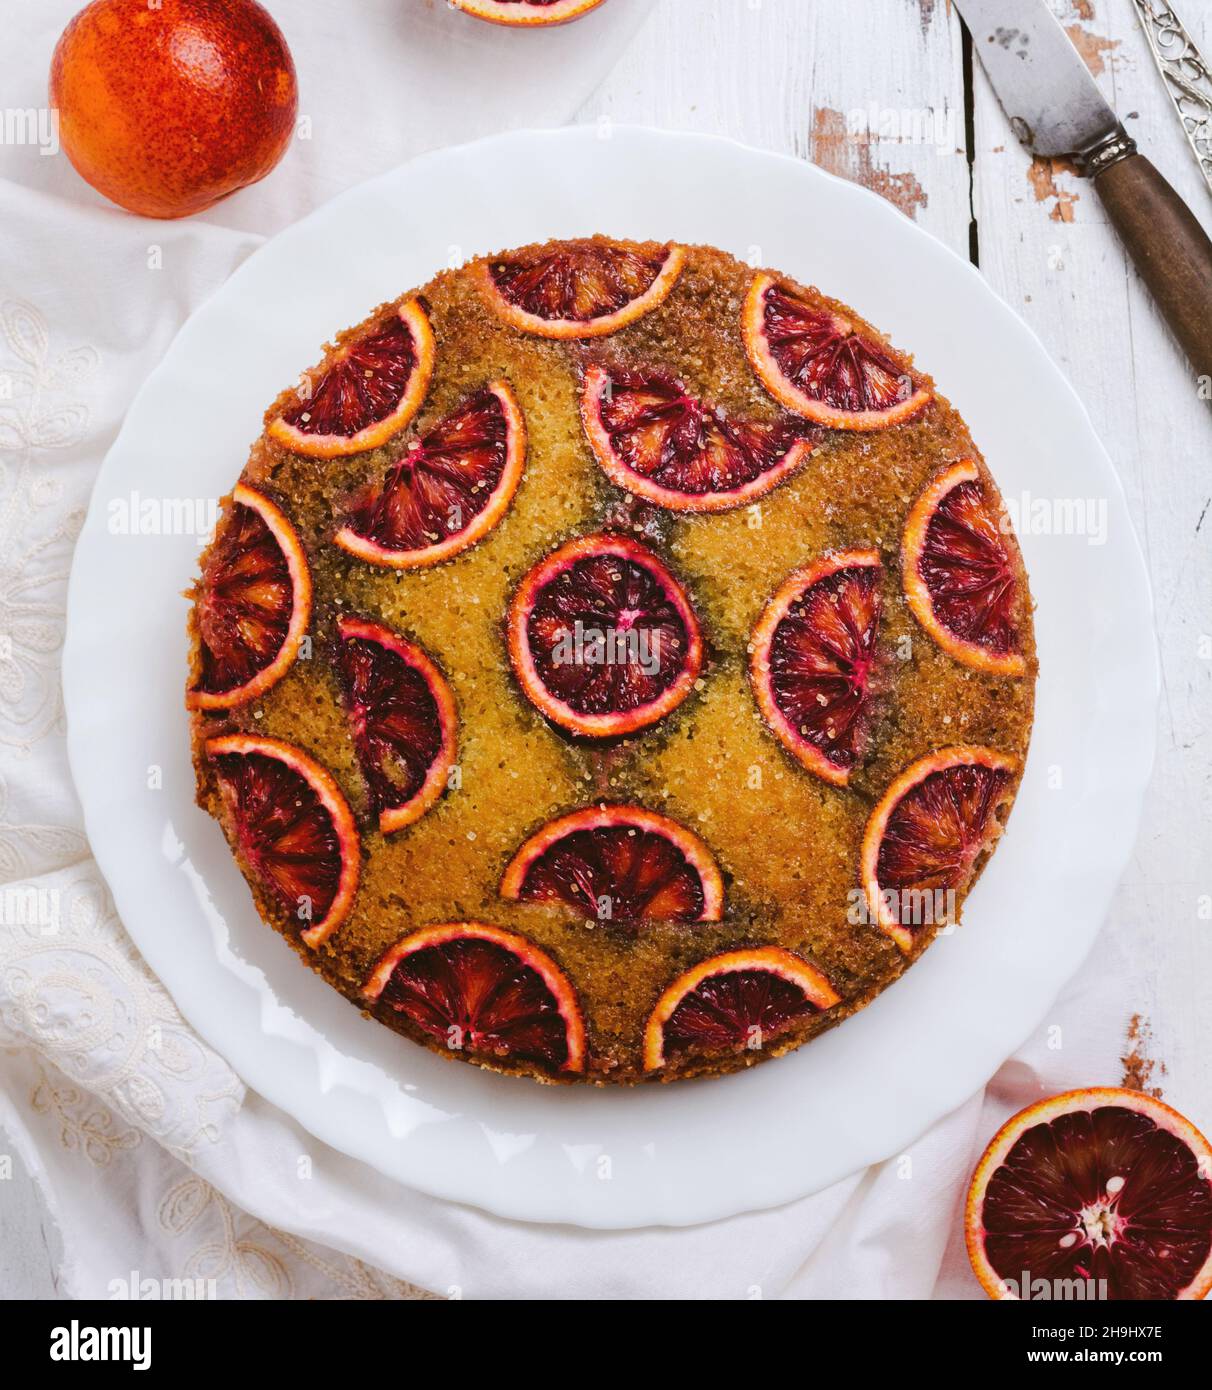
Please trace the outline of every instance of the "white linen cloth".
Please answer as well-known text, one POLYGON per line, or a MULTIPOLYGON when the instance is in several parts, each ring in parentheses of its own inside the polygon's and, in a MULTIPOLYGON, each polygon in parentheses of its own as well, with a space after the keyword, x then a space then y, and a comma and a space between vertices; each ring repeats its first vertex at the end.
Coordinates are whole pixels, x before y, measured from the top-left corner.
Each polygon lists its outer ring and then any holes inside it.
MULTIPOLYGON (((65 1244, 59 1287, 70 1297, 106 1297, 168 1289, 167 1280, 197 1279, 217 1297, 874 1297, 978 1297, 955 1221, 979 1147, 1013 1108, 1068 1086, 1118 1080, 1118 1044, 1128 1010, 1123 973, 1107 962, 1079 978, 1023 1050, 976 1096, 899 1157, 786 1208, 688 1229, 598 1233, 514 1223, 415 1194, 319 1143, 253 1092, 185 1024, 118 922, 86 843, 66 763, 58 666, 71 547, 98 467, 136 390, 190 313, 266 238, 336 192, 423 150, 509 127, 567 122, 644 21, 646 0, 613 0, 579 26, 521 37, 480 24, 434 0, 270 0, 295 54, 307 131, 268 180, 185 222, 144 222, 109 206, 66 163, 29 145, 0 144, 0 886, 0 1125, 37 1180, 65 1244), (22 917, 21 902, 54 904, 57 932, 22 917), (149 247, 160 247, 162 270, 149 271, 149 247), (311 1158, 311 1177, 298 1181, 302 1155, 311 1158)), ((4 99, 14 108, 42 107, 52 45, 80 0, 5 1, 4 99)))

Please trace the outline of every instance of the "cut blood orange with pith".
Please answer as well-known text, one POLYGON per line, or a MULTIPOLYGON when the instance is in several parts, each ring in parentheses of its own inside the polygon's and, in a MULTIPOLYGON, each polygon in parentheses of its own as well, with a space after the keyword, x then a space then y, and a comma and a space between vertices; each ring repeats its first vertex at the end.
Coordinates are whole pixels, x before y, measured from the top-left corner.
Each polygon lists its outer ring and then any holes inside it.
POLYGON ((305 924, 300 935, 309 946, 318 946, 338 929, 352 909, 360 871, 360 841, 349 805, 330 773, 302 750, 281 740, 243 735, 228 735, 207 740, 205 751, 214 766, 238 856, 267 894, 293 922, 305 924))
POLYGON ((570 22, 596 8, 603 0, 450 0, 457 8, 480 19, 507 26, 538 28, 570 22))
POLYGON ((1027 667, 1022 653, 1020 584, 1003 517, 993 505, 976 464, 966 459, 943 470, 922 493, 909 513, 903 541, 903 577, 906 596, 914 615, 941 648, 968 666, 998 674, 1022 675, 1027 667))
POLYGON ((311 615, 311 578, 306 558, 294 527, 273 501, 242 483, 233 490, 231 508, 208 555, 196 593, 199 676, 187 696, 187 707, 203 710, 229 709, 261 695, 283 676, 295 659, 311 615))
POLYGON ((878 430, 912 419, 931 401, 931 393, 883 341, 857 327, 814 292, 789 284, 763 271, 754 278, 743 309, 742 333, 752 366, 769 393, 785 407, 831 429, 863 431, 878 430))
POLYGON ((965 1239, 972 1266, 986 1292, 995 1299, 1199 1300, 1212 1289, 1212 1149, 1202 1134, 1178 1112, 1148 1094, 1117 1088, 1096 1088, 1067 1092, 1019 1111, 996 1135, 975 1170, 965 1208, 965 1239))
POLYGON ((268 428, 269 434, 293 452, 320 458, 335 458, 379 447, 409 423, 425 399, 433 370, 434 340, 427 313, 419 301, 413 298, 398 308, 390 317, 334 350, 321 366, 306 374, 305 385, 268 428))
POLYGON ((722 878, 710 849, 698 836, 670 818, 637 806, 616 805, 586 808, 552 820, 522 845, 507 868, 499 886, 503 898, 531 902, 563 903, 591 918, 603 921, 634 922, 643 920, 718 921, 722 917, 724 892, 722 878))
POLYGON ((655 1071, 670 1061, 687 1057, 710 1059, 745 1051, 759 1052, 808 1017, 832 1007, 841 1001, 823 974, 798 955, 783 948, 770 946, 735 950, 709 958, 678 977, 661 996, 646 1025, 644 1040, 644 1070, 655 1071))
POLYGON ((337 666, 356 752, 374 812, 384 835, 403 828, 420 818, 442 795, 456 756, 456 711, 452 693, 441 671, 421 648, 376 622, 345 616, 338 623, 340 642, 337 666))
POLYGON ((521 479, 525 462, 526 437, 522 414, 507 383, 497 380, 467 399, 404 452, 380 481, 352 499, 334 539, 342 549, 372 564, 397 569, 427 567, 453 557, 477 543, 498 524, 507 511, 521 479))
POLYGON ((551 553, 526 576, 509 605, 508 638, 512 666, 525 694, 548 719, 573 734, 597 738, 622 736, 654 724, 678 706, 690 691, 702 670, 703 648, 699 622, 680 583, 654 553, 627 536, 605 533, 572 540, 551 553))
POLYGON ((480 267, 482 289, 490 305, 508 323, 523 332, 559 339, 600 337, 615 332, 654 309, 669 295, 683 268, 686 254, 681 247, 654 243, 620 243, 597 237, 549 243, 486 260, 480 267))
POLYGON ((760 619, 751 642, 750 677, 765 722, 786 749, 808 769, 834 785, 844 786, 864 751, 868 731, 881 603, 880 586, 882 569, 877 551, 852 550, 834 554, 792 574, 776 593, 760 619))
POLYGON ((663 508, 677 511, 716 512, 744 505, 767 493, 807 462, 820 435, 801 419, 784 415, 773 420, 736 420, 691 394, 674 375, 657 369, 609 368, 593 364, 586 373, 581 406, 583 424, 594 455, 612 481, 630 493, 663 508))
POLYGON ((382 958, 365 987, 363 997, 402 1016, 450 1051, 471 1053, 480 1058, 534 1064, 551 1071, 580 1072, 584 1067, 585 1029, 576 993, 565 975, 547 954, 526 938, 483 923, 465 922, 431 927, 401 940, 382 958))
POLYGON ((924 926, 953 923, 948 894, 965 892, 1000 835, 1016 783, 1018 767, 1014 759, 989 748, 962 745, 930 754, 911 764, 887 789, 868 821, 861 849, 861 878, 871 920, 906 952, 912 949, 924 926))

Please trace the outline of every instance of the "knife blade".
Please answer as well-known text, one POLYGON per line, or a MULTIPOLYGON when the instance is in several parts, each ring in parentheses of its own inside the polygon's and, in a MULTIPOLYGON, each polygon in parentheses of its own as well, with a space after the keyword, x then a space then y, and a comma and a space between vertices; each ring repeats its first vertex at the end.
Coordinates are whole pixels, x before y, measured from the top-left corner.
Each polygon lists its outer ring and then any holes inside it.
POLYGON ((1198 373, 1212 387, 1212 242, 1192 211, 1129 137, 1045 0, 956 0, 977 54, 1018 139, 1038 157, 1075 156, 1080 172, 1092 181, 1121 240, 1170 327, 1198 373))
POLYGON ((957 0, 957 6, 972 35, 973 47, 1018 138, 1034 154, 1044 157, 1079 154, 1092 150, 1122 130, 1117 117, 1061 25, 1043 0, 957 0))

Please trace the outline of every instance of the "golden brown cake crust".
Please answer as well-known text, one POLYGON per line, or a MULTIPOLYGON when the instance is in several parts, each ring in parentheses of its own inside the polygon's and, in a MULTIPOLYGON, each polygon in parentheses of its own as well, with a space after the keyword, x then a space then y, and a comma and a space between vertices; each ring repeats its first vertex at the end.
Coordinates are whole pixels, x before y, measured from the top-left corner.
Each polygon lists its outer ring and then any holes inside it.
MULTIPOLYGON (((260 698, 235 710, 192 714, 198 803, 232 832, 204 740, 237 731, 287 739, 333 773, 361 829, 362 873, 352 915, 324 945, 312 951, 246 870, 260 912, 326 980, 357 1004, 377 961, 401 936, 436 923, 479 920, 531 938, 564 970, 578 993, 587 1031, 586 1072, 572 1078, 446 1050, 385 1006, 374 1016, 434 1051, 540 1079, 630 1083, 646 1079, 640 1056, 645 1022, 664 989, 684 970, 711 955, 746 945, 780 945, 798 953, 824 973, 844 1002, 804 1021, 762 1051, 666 1065, 660 1079, 736 1070, 797 1047, 871 1001, 929 942, 928 930, 908 958, 873 924, 853 921, 862 833, 874 805, 900 772, 923 754, 955 744, 986 745, 1023 761, 1031 735, 1036 665, 1030 612, 1020 614, 1028 674, 1015 679, 971 669, 940 650, 914 621, 901 589, 900 544, 907 513, 923 487, 947 463, 971 457, 994 497, 996 488, 961 417, 940 395, 913 421, 874 433, 828 432, 807 465, 753 506, 706 516, 635 507, 608 481, 586 443, 579 414, 581 372, 588 361, 664 368, 732 415, 769 419, 780 413, 747 360, 739 323, 754 271, 715 248, 690 246, 677 286, 659 307, 609 337, 586 341, 546 340, 508 327, 484 301, 477 263, 439 274, 421 290, 437 351, 428 397, 412 425, 379 450, 327 461, 293 455, 264 433, 253 446, 241 479, 274 499, 299 530, 313 577, 312 652, 260 698), (615 747, 568 740, 520 695, 503 635, 508 601, 524 575, 561 541, 607 527, 633 527, 681 579, 702 621, 708 652, 697 688, 673 714, 615 747), (878 699, 868 752, 844 788, 830 786, 794 761, 763 725, 747 678, 748 640, 764 607, 789 572, 829 551, 873 547, 883 560, 881 646, 896 654, 887 688, 878 699), (510 383, 525 419, 528 449, 524 478, 503 521, 475 547, 435 567, 398 572, 370 566, 332 545, 335 507, 463 399, 496 378, 510 383), (725 878, 726 912, 720 923, 646 923, 639 929, 584 921, 568 909, 503 900, 496 891, 503 869, 525 838, 555 816, 598 802, 635 802, 684 823, 711 846, 725 878), (383 837, 375 825, 346 724, 333 665, 336 620, 344 613, 373 618, 421 645, 441 665, 458 704, 460 786, 403 832, 383 837)), ((1016 543, 1009 537, 1022 593, 1029 593, 1016 543)), ((266 412, 267 423, 293 398, 288 390, 266 412)), ((193 682, 198 658, 196 620, 191 614, 193 682)))

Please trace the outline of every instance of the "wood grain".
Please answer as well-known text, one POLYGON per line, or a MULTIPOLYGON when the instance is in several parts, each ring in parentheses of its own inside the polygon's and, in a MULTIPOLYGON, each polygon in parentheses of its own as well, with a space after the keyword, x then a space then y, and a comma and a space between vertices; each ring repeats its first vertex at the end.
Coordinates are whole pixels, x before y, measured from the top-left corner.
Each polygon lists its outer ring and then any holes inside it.
POLYGON ((1113 227, 1161 313, 1197 373, 1212 377, 1212 242, 1194 214, 1146 156, 1137 153, 1119 161, 1093 179, 1113 227))

